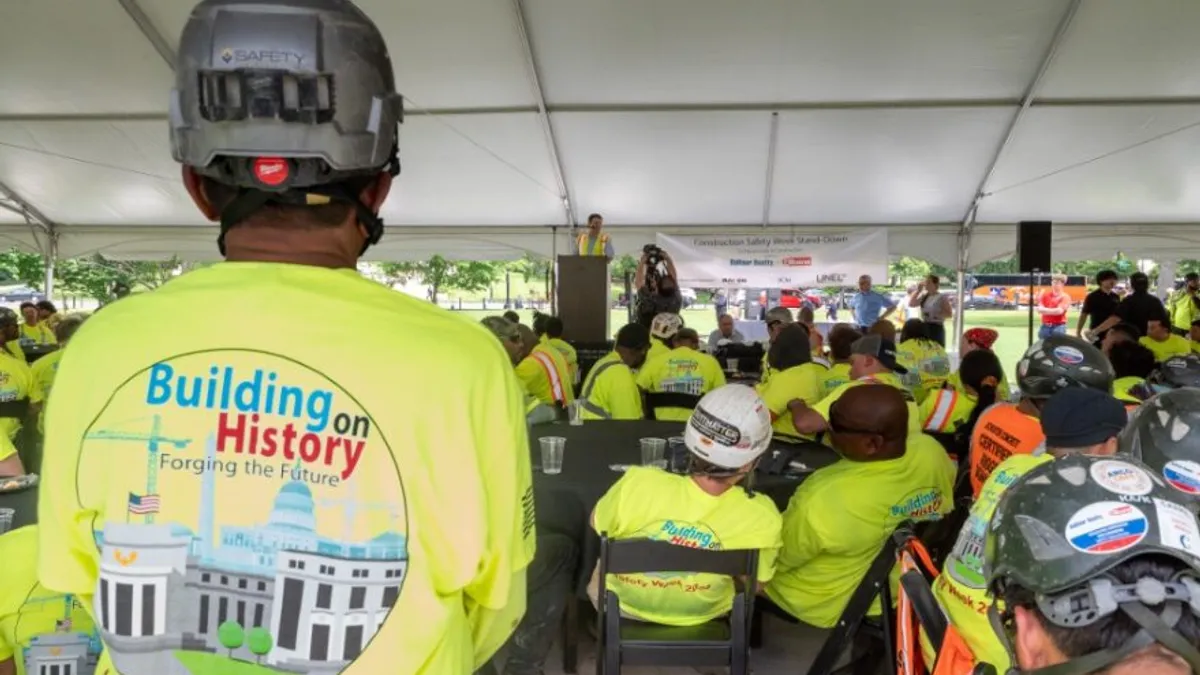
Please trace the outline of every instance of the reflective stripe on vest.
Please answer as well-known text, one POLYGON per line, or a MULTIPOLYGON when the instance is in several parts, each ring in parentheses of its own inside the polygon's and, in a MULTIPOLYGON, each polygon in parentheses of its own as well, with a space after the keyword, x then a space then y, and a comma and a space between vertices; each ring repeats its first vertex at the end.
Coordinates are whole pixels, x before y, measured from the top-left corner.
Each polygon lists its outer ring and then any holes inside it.
POLYGON ((589 237, 588 233, 582 233, 578 239, 578 247, 579 255, 584 256, 601 256, 605 255, 605 249, 608 238, 606 234, 601 234, 592 244, 589 251, 588 243, 589 237))
POLYGON ((939 390, 933 410, 924 423, 923 428, 928 431, 941 432, 949 422, 951 415, 957 406, 958 394, 955 390, 939 390))
POLYGON ((534 352, 529 355, 541 365, 546 374, 551 386, 551 390, 554 401, 562 404, 566 403, 565 395, 563 385, 552 358, 544 353, 534 352))
POLYGON ((613 366, 620 365, 620 361, 610 361, 594 368, 590 373, 584 388, 579 397, 580 405, 582 409, 603 419, 611 419, 611 414, 607 411, 588 400, 596 381, 603 372, 613 366))

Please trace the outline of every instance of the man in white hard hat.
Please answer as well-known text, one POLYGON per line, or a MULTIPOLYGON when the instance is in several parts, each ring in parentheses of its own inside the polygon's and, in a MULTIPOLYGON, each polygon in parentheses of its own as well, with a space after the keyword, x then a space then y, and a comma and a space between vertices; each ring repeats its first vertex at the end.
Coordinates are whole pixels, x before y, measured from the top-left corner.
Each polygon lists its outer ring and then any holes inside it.
MULTIPOLYGON (((612 539, 649 538, 691 547, 718 549, 759 549, 758 582, 771 580, 780 543, 781 519, 778 509, 768 497, 738 488, 770 444, 772 432, 770 414, 753 389, 740 385, 728 385, 708 393, 700 401, 687 424, 684 437, 690 456, 686 475, 676 475, 655 467, 631 467, 597 504, 591 517, 594 530, 612 539)), ((672 577, 680 582, 661 586, 636 583, 641 575, 611 576, 606 586, 618 594, 622 613, 641 621, 680 626, 698 625, 730 612, 734 587, 729 579, 711 575, 682 574, 672 577), (702 592, 684 590, 693 587, 709 588, 702 592)), ((594 601, 599 580, 595 576, 589 589, 594 601)))

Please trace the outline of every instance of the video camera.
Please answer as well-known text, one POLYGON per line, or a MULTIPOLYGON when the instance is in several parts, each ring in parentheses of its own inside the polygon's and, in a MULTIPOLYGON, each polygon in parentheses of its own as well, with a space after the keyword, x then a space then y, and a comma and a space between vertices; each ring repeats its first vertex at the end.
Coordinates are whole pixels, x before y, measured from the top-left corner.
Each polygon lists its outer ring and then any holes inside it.
POLYGON ((666 257, 664 252, 661 248, 654 244, 648 244, 643 247, 643 258, 646 263, 646 271, 647 277, 657 279, 662 275, 663 271, 661 266, 666 257))

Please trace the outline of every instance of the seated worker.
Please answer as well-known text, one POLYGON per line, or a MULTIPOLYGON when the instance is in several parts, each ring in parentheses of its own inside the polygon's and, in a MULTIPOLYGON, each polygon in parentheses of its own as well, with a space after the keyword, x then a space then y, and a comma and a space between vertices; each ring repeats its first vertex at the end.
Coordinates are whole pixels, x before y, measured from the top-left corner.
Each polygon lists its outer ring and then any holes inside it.
MULTIPOLYGON (((686 475, 677 475, 652 467, 631 466, 598 502, 590 520, 595 531, 612 539, 646 538, 691 547, 721 550, 759 549, 757 582, 766 583, 772 578, 780 545, 781 518, 775 504, 763 494, 756 494, 740 485, 752 472, 771 441, 770 419, 763 403, 750 387, 729 384, 705 395, 693 413, 683 434, 690 456, 686 475)), ((622 614, 641 621, 680 626, 699 625, 731 611, 734 585, 728 578, 704 574, 671 573, 654 575, 655 585, 650 585, 644 575, 610 575, 606 588, 618 595, 622 614)), ((593 572, 589 593, 594 603, 598 600, 598 576, 593 572)))
POLYGON ((850 381, 852 346, 862 335, 859 331, 847 324, 837 324, 831 329, 828 340, 831 363, 829 369, 824 373, 821 384, 821 397, 823 398, 834 390, 850 381))
POLYGON ((897 328, 895 324, 890 321, 880 320, 874 323, 866 333, 877 335, 890 342, 895 343, 897 335, 897 328))
POLYGON ((1115 325, 1105 333, 1105 337, 1101 341, 1101 350, 1105 355, 1109 354, 1113 346, 1122 342, 1129 341, 1138 342, 1142 336, 1140 330, 1131 323, 1122 322, 1115 325))
MULTIPOLYGON (((1020 454, 1009 457, 992 472, 971 508, 969 515, 934 585, 934 594, 949 621, 976 659, 995 666, 1000 674, 1006 671, 1007 657, 1000 641, 994 633, 986 611, 980 611, 993 603, 986 590, 983 566, 984 536, 1002 494, 1020 476, 1042 463, 1076 454, 1111 455, 1117 451, 1117 438, 1125 424, 1127 416, 1123 406, 1109 394, 1095 389, 1065 388, 1049 398, 1041 411, 1040 428, 1045 439, 1045 451, 1034 454, 1020 454)), ((1117 472, 1128 465, 1114 461, 1110 470, 1117 472)))
POLYGON ((762 371, 759 383, 766 383, 772 374, 768 359, 770 344, 774 341, 775 337, 782 328, 795 322, 791 312, 787 307, 778 306, 772 308, 766 312, 764 320, 766 324, 768 335, 768 342, 762 360, 762 371))
MULTIPOLYGON (((492 316, 481 319, 481 324, 490 330, 498 339, 515 367, 524 359, 525 350, 518 324, 513 323, 502 317, 492 316)), ((525 398, 526 421, 529 425, 555 421, 559 417, 555 408, 544 404, 536 397, 529 393, 522 382, 522 392, 525 398)))
MULTIPOLYGON (((714 357, 699 350, 699 335, 694 329, 682 328, 671 341, 675 348, 664 354, 652 359, 648 357, 646 362, 637 374, 637 385, 649 393, 678 393, 701 396, 726 384, 724 371, 714 357)), ((654 410, 655 419, 662 420, 686 421, 692 412, 688 409, 668 407, 654 410)))
POLYGON ((651 342, 647 357, 647 361, 668 353, 673 347, 672 342, 675 336, 684 326, 684 322, 678 314, 666 313, 660 313, 654 317, 650 327, 651 342))
POLYGON ((514 311, 510 310, 503 313, 502 317, 509 321, 513 324, 516 325, 521 323, 520 317, 518 313, 514 311))
POLYGON ((95 664, 100 655, 101 645, 98 638, 93 640, 93 621, 80 598, 49 590, 39 583, 36 576, 36 566, 38 558, 38 528, 33 524, 0 535, 0 558, 3 562, 3 581, 0 585, 0 675, 40 675, 44 673, 68 673, 93 672, 85 669, 74 670, 61 663, 66 659, 67 664, 95 664), (71 651, 69 658, 54 659, 56 650, 71 651), (35 651, 38 641, 47 645, 35 651))
POLYGON ((20 310, 24 320, 20 327, 20 333, 19 340, 23 343, 42 345, 55 344, 55 337, 52 328, 40 320, 41 316, 36 305, 31 302, 25 302, 20 304, 20 310))
POLYGON ((1139 343, 1148 348, 1153 352, 1158 362, 1162 362, 1174 356, 1185 356, 1192 353, 1191 341, 1172 332, 1170 324, 1165 316, 1158 316, 1147 321, 1147 335, 1140 339, 1139 343))
MULTIPOLYGON (((999 336, 998 332, 992 329, 976 327, 965 331, 960 342, 961 347, 959 355, 960 361, 973 351, 984 350, 991 352, 992 348, 999 336)), ((1009 401, 1011 397, 1011 391, 1006 376, 1002 376, 997 391, 997 401, 1009 401)), ((962 382, 957 370, 948 375, 944 387, 954 389, 963 392, 962 382)))
POLYGON ((774 373, 770 381, 757 385, 757 390, 770 412, 775 440, 794 442, 812 439, 799 433, 794 427, 788 405, 793 400, 800 399, 808 405, 815 405, 820 399, 820 381, 826 369, 812 362, 809 341, 809 331, 801 324, 792 324, 782 328, 776 336, 768 354, 768 361, 774 373))
POLYGON ((1127 341, 1115 344, 1107 356, 1114 369, 1113 395, 1133 409, 1155 393, 1146 380, 1156 369, 1156 359, 1154 353, 1142 344, 1127 341))
POLYGON ((517 325, 521 337, 524 355, 516 367, 516 375, 527 391, 545 405, 564 407, 574 399, 574 388, 569 376, 569 367, 560 352, 547 344, 540 343, 532 329, 523 325, 517 325))
POLYGON ((726 344, 742 344, 746 341, 744 337, 735 327, 735 322, 732 316, 728 314, 721 314, 718 320, 718 328, 710 333, 707 342, 707 347, 710 352, 714 352, 717 348, 726 344))
POLYGON ((944 347, 927 336, 926 323, 919 319, 910 319, 904 323, 897 349, 898 360, 908 371, 905 381, 918 404, 924 401, 931 392, 941 389, 945 383, 951 371, 949 358, 944 347))
POLYGON ((1200 561, 1192 503, 1145 476, 1146 468, 1131 459, 1119 463, 1127 465, 1122 488, 1138 488, 1136 503, 1115 503, 1112 490, 1100 482, 1072 480, 1077 476, 1102 476, 1112 470, 1113 460, 1079 455, 1035 468, 1014 484, 997 508, 987 533, 986 558, 987 586, 1003 609, 991 608, 997 627, 1006 634, 1013 663, 1023 673, 1103 673, 1107 675, 1185 675, 1200 672, 1200 606, 1195 596, 1200 585, 1200 561), (1045 532, 1059 535, 1048 544, 1045 532))
POLYGON ((68 343, 85 320, 86 316, 72 315, 61 319, 56 323, 55 334, 59 349, 44 356, 31 365, 32 388, 30 393, 31 415, 37 415, 39 431, 43 431, 44 405, 48 398, 64 351, 68 343))
POLYGON ((578 359, 576 349, 563 339, 564 325, 561 318, 552 316, 545 319, 545 333, 541 336, 540 341, 551 346, 560 352, 569 368, 570 381, 573 385, 578 383, 578 359))
MULTIPOLYGON (((842 459, 815 472, 796 489, 783 516, 782 544, 775 577, 768 583, 764 593, 774 603, 800 621, 821 628, 833 628, 890 533, 903 521, 937 520, 952 510, 955 467, 939 444, 927 435, 910 432, 908 403, 898 388, 880 384, 866 384, 848 389, 829 411, 832 442, 842 459)), ((877 603, 868 614, 879 616, 880 609, 877 603)))
POLYGON ((1110 395, 1115 377, 1110 363, 1098 349, 1082 339, 1063 335, 1052 335, 1029 347, 1018 364, 1017 371, 1021 399, 1016 403, 999 403, 982 412, 974 426, 970 444, 969 478, 973 495, 977 498, 991 472, 1010 456, 1033 453, 1041 447, 1044 438, 1039 421, 1042 407, 1048 399, 1060 391, 1072 387, 1095 389, 1110 395))
POLYGON ((835 389, 811 407, 799 398, 789 402, 789 411, 792 416, 792 423, 801 435, 814 435, 828 430, 830 409, 834 402, 851 388, 868 383, 878 383, 890 385, 899 390, 908 402, 910 412, 908 418, 911 432, 921 432, 920 412, 911 394, 899 378, 907 372, 897 361, 895 345, 876 334, 868 334, 855 342, 852 346, 850 381, 835 389))
POLYGON ((633 373, 645 363, 650 345, 649 331, 642 324, 632 323, 621 328, 618 332, 613 351, 596 362, 589 372, 580 393, 581 417, 585 420, 638 420, 644 417, 641 394, 633 373))
POLYGON ((923 429, 928 432, 948 434, 954 432, 969 419, 973 411, 980 406, 985 410, 996 402, 999 384, 1004 376, 998 357, 989 350, 976 350, 969 353, 963 358, 958 371, 961 389, 947 388, 936 391, 921 404, 920 413, 923 429))
POLYGON ((39 322, 44 324, 53 331, 56 331, 57 324, 63 318, 59 313, 55 305, 50 300, 43 300, 36 303, 36 307, 38 312, 39 322))
POLYGON ((24 354, 17 343, 18 321, 16 313, 10 309, 0 306, 0 338, 4 347, 0 352, 0 477, 23 475, 26 471, 14 443, 25 419, 29 414, 28 403, 33 390, 32 372, 25 359, 24 354))

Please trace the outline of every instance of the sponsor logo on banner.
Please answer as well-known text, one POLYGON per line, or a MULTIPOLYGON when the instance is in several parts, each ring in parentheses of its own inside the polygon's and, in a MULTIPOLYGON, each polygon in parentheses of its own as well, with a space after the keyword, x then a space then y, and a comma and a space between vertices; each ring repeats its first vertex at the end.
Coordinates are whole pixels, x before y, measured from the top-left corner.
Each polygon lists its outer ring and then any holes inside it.
POLYGON ((1072 547, 1084 553, 1097 554, 1111 554, 1126 550, 1136 545, 1147 535, 1148 521, 1144 514, 1138 507, 1118 502, 1098 502, 1082 508, 1073 515, 1066 526, 1064 534, 1072 547))
POLYGON ((791 256, 782 258, 782 263, 784 266, 795 267, 808 267, 813 265, 812 256, 791 256))
POLYGON ((1200 465, 1195 462, 1184 460, 1175 460, 1167 463, 1163 469, 1163 476, 1169 485, 1180 491, 1190 495, 1200 494, 1200 465))

